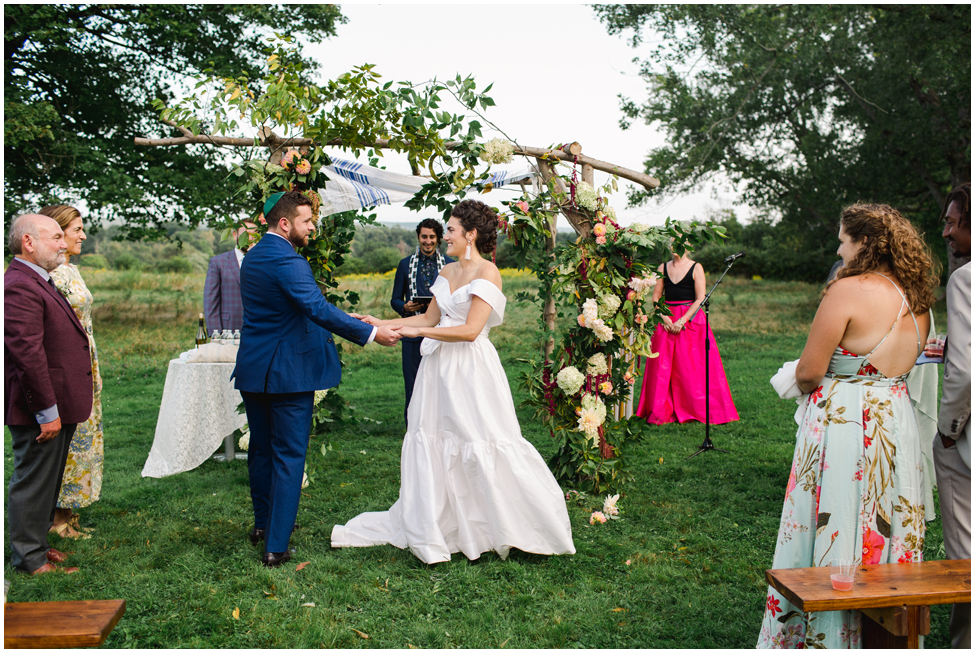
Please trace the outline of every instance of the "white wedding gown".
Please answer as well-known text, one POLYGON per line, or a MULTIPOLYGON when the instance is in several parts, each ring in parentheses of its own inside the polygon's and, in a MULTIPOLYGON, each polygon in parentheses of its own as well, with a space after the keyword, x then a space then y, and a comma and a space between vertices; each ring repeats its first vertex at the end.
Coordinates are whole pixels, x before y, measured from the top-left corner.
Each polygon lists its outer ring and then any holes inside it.
POLYGON ((361 547, 387 544, 408 549, 422 561, 431 564, 450 560, 451 553, 460 552, 474 560, 484 551, 494 551, 504 560, 511 548, 538 554, 575 554, 564 495, 539 453, 521 434, 508 382, 496 351, 488 336, 491 327, 502 324, 506 299, 499 288, 487 280, 477 280, 450 293, 448 280, 439 276, 431 288, 443 316, 438 327, 464 325, 475 294, 493 307, 486 326, 473 342, 447 343, 427 338, 421 345, 422 358, 408 412, 409 427, 402 446, 400 497, 387 512, 362 513, 346 524, 332 527, 331 547, 361 547))

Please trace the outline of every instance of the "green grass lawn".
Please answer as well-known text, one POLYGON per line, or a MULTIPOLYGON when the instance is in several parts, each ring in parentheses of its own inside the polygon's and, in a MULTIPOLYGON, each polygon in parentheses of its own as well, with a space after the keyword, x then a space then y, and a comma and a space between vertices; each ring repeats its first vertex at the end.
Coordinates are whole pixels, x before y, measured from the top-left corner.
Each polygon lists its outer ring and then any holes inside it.
MULTIPOLYGON (((506 562, 489 552, 473 563, 458 553, 451 562, 429 567, 394 546, 331 550, 328 538, 332 527, 368 510, 385 510, 397 499, 403 424, 403 393, 399 349, 345 345, 342 392, 369 421, 357 428, 329 434, 333 450, 322 456, 321 441, 312 440, 307 462, 313 482, 304 492, 292 544, 297 556, 283 568, 265 570, 247 539, 252 519, 245 461, 209 461, 193 471, 157 480, 140 477, 152 442, 168 361, 193 345, 203 276, 85 271, 96 300, 95 329, 104 381, 105 469, 101 501, 81 511, 82 524, 97 529, 88 541, 50 540, 83 570, 77 574, 24 578, 6 567, 10 602, 126 598, 127 612, 106 643, 108 647, 277 648, 341 647, 420 648, 746 648, 756 643, 766 597, 762 571, 771 563, 794 442, 793 402, 779 400, 767 381, 783 362, 798 357, 818 301, 818 288, 804 284, 726 279, 714 297, 711 319, 741 421, 711 428, 712 440, 730 453, 709 452, 686 461, 705 437, 703 424, 646 427, 642 440, 631 447, 636 478, 620 499, 620 519, 592 527, 587 519, 602 497, 568 503, 577 553, 573 556, 547 557, 514 552, 506 562)), ((518 403, 517 377, 537 346, 536 307, 509 303, 505 324, 491 331, 518 403)), ((362 311, 391 315, 387 297, 393 278, 359 277, 344 282, 362 294, 362 311)), ((554 442, 525 409, 518 408, 524 434, 546 458, 554 452, 554 442)), ((933 607, 928 648, 947 646, 947 606, 933 607)), ((927 527, 926 559, 944 557, 939 521, 927 527)), ((506 295, 534 287, 533 279, 522 273, 504 273, 506 295)), ((9 433, 5 435, 6 480, 12 469, 9 433)))

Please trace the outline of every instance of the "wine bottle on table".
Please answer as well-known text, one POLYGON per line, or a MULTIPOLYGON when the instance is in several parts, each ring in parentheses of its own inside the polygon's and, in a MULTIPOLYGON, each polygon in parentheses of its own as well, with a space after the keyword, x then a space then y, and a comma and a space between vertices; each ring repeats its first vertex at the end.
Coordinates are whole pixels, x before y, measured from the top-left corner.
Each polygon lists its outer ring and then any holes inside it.
POLYGON ((204 316, 203 313, 199 313, 199 320, 198 329, 196 337, 196 344, 198 348, 201 345, 206 344, 209 340, 207 333, 204 316))

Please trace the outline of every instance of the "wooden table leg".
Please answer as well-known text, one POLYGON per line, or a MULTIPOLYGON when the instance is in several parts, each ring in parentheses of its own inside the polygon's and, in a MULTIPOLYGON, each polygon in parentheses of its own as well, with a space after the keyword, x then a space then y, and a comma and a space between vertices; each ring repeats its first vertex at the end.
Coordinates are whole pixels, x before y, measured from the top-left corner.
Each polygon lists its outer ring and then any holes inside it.
POLYGON ((874 609, 865 609, 861 611, 863 617, 862 622, 863 648, 884 648, 915 649, 919 648, 919 636, 930 633, 930 606, 901 606, 897 607, 874 609))

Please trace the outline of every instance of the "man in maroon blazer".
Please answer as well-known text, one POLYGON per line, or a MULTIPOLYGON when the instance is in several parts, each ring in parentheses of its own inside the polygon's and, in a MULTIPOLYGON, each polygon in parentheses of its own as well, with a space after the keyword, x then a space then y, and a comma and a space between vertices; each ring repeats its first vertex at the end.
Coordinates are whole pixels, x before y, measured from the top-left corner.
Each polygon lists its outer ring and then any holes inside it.
POLYGON ((35 574, 58 570, 72 572, 78 568, 59 568, 54 563, 64 562, 68 556, 49 547, 47 537, 53 518, 71 438, 78 424, 88 419, 92 411, 93 389, 92 368, 88 337, 72 308, 50 280, 49 272, 64 262, 66 247, 62 230, 53 219, 42 215, 28 214, 17 217, 11 225, 9 247, 15 256, 4 276, 4 392, 5 422, 13 437, 14 471, 10 479, 7 510, 13 566, 20 571, 35 574))

